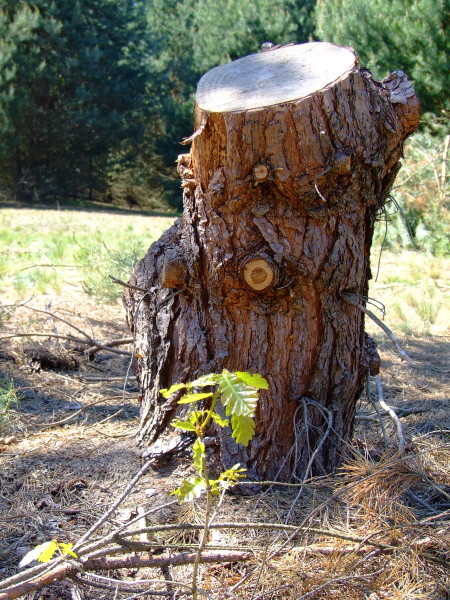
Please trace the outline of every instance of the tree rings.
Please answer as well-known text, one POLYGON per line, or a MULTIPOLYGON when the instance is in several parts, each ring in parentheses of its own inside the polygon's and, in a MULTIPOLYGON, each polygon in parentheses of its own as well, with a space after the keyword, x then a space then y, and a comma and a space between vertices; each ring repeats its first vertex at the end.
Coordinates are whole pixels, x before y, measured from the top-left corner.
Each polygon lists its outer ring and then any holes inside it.
POLYGON ((276 279, 274 268, 266 259, 260 258, 251 258, 243 265, 242 274, 245 281, 250 288, 256 291, 263 291, 272 285, 276 279))

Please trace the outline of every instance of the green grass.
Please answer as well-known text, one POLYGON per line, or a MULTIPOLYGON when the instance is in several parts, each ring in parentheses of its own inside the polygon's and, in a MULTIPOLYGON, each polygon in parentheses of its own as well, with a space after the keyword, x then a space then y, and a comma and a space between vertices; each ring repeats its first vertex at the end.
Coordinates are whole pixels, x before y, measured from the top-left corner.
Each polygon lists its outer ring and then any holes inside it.
POLYGON ((376 242, 394 251, 405 249, 415 249, 428 252, 436 256, 450 256, 450 200, 448 192, 448 176, 444 175, 450 172, 450 153, 444 136, 435 136, 419 131, 409 138, 405 146, 405 159, 391 191, 391 195, 377 224, 375 234, 376 242))
POLYGON ((35 294, 59 295, 66 292, 68 285, 81 285, 86 292, 108 302, 115 302, 123 290, 109 279, 109 274, 123 280, 128 278, 138 260, 144 256, 147 249, 173 222, 174 216, 147 216, 134 213, 126 214, 77 210, 69 211, 3 208, 0 212, 0 294, 16 299, 35 294))
POLYGON ((17 393, 13 381, 8 378, 0 381, 0 433, 3 434, 8 433, 12 418, 11 413, 11 409, 17 402, 17 393))
MULTIPOLYGON (((382 253, 379 280, 370 282, 370 296, 382 302, 386 307, 387 311, 385 322, 394 332, 401 332, 407 336, 418 335, 445 335, 449 334, 450 310, 450 259, 442 257, 438 258, 423 252, 405 251, 398 253, 385 252, 382 253)), ((372 253, 374 263, 378 260, 378 254, 375 249, 372 253)), ((375 332, 376 328, 366 321, 371 334, 375 332)))

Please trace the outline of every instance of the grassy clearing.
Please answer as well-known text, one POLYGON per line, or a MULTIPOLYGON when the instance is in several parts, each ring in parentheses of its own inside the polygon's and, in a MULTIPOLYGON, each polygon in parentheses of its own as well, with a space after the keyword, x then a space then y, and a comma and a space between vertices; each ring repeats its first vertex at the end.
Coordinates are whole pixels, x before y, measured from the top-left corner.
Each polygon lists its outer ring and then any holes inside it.
MULTIPOLYGON (((381 256, 380 269, 377 277, 380 249, 374 248, 372 254, 372 269, 374 277, 370 284, 369 295, 383 303, 386 308, 386 315, 385 320, 390 328, 408 335, 446 335, 450 333, 449 325, 450 321, 450 258, 441 257, 437 258, 422 252, 405 250, 396 253, 389 251, 384 251, 381 256)), ((367 322, 368 331, 377 332, 371 323, 367 322)))
POLYGON ((126 279, 135 264, 144 254, 149 245, 156 239, 172 224, 174 217, 149 216, 86 211, 2 208, 0 212, 0 293, 16 300, 34 294, 47 294, 60 295, 67 292, 67 287, 81 281, 86 292, 104 301, 115 301, 122 291, 108 279, 109 274, 121 279, 126 279))
MULTIPOLYGON (((450 493, 449 459, 448 358, 450 259, 412 251, 384 251, 377 281, 371 282, 370 295, 386 305, 385 323, 399 336, 415 363, 414 370, 402 363, 386 336, 367 318, 367 327, 380 343, 384 392, 387 403, 405 411, 414 407, 424 411, 402 418, 409 449, 404 457, 397 454, 395 425, 387 415, 382 416, 382 429, 371 398, 359 401, 351 457, 338 474, 306 483, 300 499, 296 488, 271 489, 251 498, 227 496, 217 521, 288 523, 322 529, 325 535, 300 530, 287 546, 277 530, 215 531, 210 544, 220 548, 251 547, 253 557, 248 563, 202 567, 202 587, 216 600, 227 594, 240 600, 263 598, 294 600, 301 598, 368 600, 445 600, 449 591, 448 551, 450 540, 448 512, 450 493), (333 533, 352 537, 356 542, 333 537, 333 533), (373 542, 389 548, 382 552, 373 542)), ((0 358, 0 468, 4 482, 0 499, 0 580, 18 571, 19 559, 32 547, 54 538, 62 542, 76 542, 110 506, 143 464, 134 440, 139 414, 139 394, 132 376, 131 357, 100 353, 91 361, 77 352, 77 368, 46 367, 50 352, 59 358, 77 350, 73 344, 53 339, 15 338, 4 343, 0 358)), ((108 273, 125 280, 134 263, 174 220, 168 217, 100 213, 2 209, 0 213, 0 291, 3 305, 0 309, 3 332, 24 331, 74 333, 66 324, 25 306, 7 307, 22 296, 36 295, 29 306, 51 310, 100 341, 128 337, 123 308, 115 300, 121 291, 107 279, 108 273)), ((189 473, 186 461, 172 462, 148 473, 101 532, 106 534, 115 523, 125 524, 139 509, 151 510, 173 499, 169 495, 189 473)), ((203 520, 205 507, 200 500, 193 505, 163 509, 151 517, 151 523, 196 523, 203 520)), ((126 600, 129 593, 82 588, 85 600, 126 600)), ((175 543, 195 551, 196 536, 182 534, 175 539, 158 534, 154 544, 175 543)), ((71 583, 64 582, 55 591, 47 590, 42 597, 63 600, 73 597, 71 583)), ((191 582, 191 566, 172 568, 174 581, 191 582)), ((161 579, 160 569, 141 570, 136 577, 161 579)), ((374 248, 372 270, 376 275, 379 252, 374 248)), ((122 580, 133 581, 135 576, 128 570, 122 580)), ((158 584, 157 591, 165 592, 164 584, 158 584)))
POLYGON ((438 137, 423 133, 415 133, 407 142, 405 149, 405 160, 386 204, 376 232, 377 242, 392 250, 398 250, 403 248, 420 250, 438 256, 448 256, 450 252, 450 205, 448 193, 448 174, 450 170, 450 136, 438 137))

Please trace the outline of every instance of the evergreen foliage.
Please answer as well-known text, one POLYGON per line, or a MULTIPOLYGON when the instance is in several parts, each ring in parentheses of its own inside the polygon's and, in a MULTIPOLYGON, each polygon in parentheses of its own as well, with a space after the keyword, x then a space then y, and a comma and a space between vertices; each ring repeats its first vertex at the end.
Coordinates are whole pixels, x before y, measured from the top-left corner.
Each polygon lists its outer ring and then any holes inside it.
POLYGON ((448 33, 449 17, 449 0, 357 0, 318 0, 316 12, 317 18, 317 33, 321 39, 343 45, 352 46, 356 49, 362 65, 367 66, 378 78, 383 78, 394 69, 403 69, 412 80, 421 102, 423 112, 429 111, 441 118, 445 117, 444 111, 450 109, 448 97, 449 80, 448 59, 450 44, 448 33))
POLYGON ((162 156, 165 169, 161 180, 170 196, 173 204, 180 206, 181 197, 178 178, 170 176, 171 168, 180 150, 179 142, 192 133, 195 88, 200 77, 211 68, 259 50, 262 43, 268 41, 278 44, 307 42, 314 32, 313 11, 315 0, 258 0, 254 2, 244 2, 236 0, 148 0, 149 25, 152 39, 157 39, 161 50, 152 57, 156 71, 165 76, 166 89, 162 98, 160 127, 155 148, 156 152, 162 156))
POLYGON ((142 139, 145 108, 145 95, 148 73, 145 58, 149 51, 146 33, 146 20, 142 1, 120 2, 113 0, 34 0, 30 1, 0 0, 0 123, 0 174, 2 186, 13 190, 16 199, 27 201, 68 195, 73 198, 93 195, 96 190, 105 189, 111 163, 126 162, 142 139))
POLYGON ((180 209, 182 196, 174 162, 183 149, 178 142, 192 133, 194 96, 197 81, 210 68, 259 50, 263 41, 280 44, 313 40, 315 30, 321 39, 354 46, 362 62, 380 79, 397 67, 411 76, 422 103, 423 112, 431 111, 435 122, 443 122, 449 108, 447 92, 449 85, 447 65, 449 0, 261 0, 245 3, 240 0, 49 0, 0 0, 0 190, 22 201, 65 199, 117 199, 117 189, 129 208, 164 193, 170 203, 180 209))

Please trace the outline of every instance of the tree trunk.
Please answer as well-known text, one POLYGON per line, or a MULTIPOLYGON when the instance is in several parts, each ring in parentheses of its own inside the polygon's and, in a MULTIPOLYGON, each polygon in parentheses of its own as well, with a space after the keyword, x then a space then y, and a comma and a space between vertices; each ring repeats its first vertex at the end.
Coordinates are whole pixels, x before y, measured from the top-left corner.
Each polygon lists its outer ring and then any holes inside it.
POLYGON ((196 99, 197 132, 192 136, 192 153, 179 156, 178 165, 184 191, 184 215, 150 248, 129 283, 142 289, 127 289, 125 300, 129 322, 135 335, 142 403, 139 443, 153 443, 182 407, 161 397, 158 389, 224 369, 257 372, 269 379, 269 390, 262 393, 256 419, 256 436, 247 448, 237 447, 226 433, 217 432, 221 464, 228 467, 237 462, 245 463, 252 477, 286 480, 331 471, 339 465, 352 432, 356 403, 368 371, 377 372, 379 360, 374 345, 364 332, 364 314, 344 297, 350 293, 364 304, 370 276, 369 257, 374 224, 397 174, 404 140, 417 126, 420 108, 405 74, 397 72, 379 84, 367 70, 359 68, 353 50, 323 43, 286 46, 252 55, 209 71, 199 82, 196 99))

